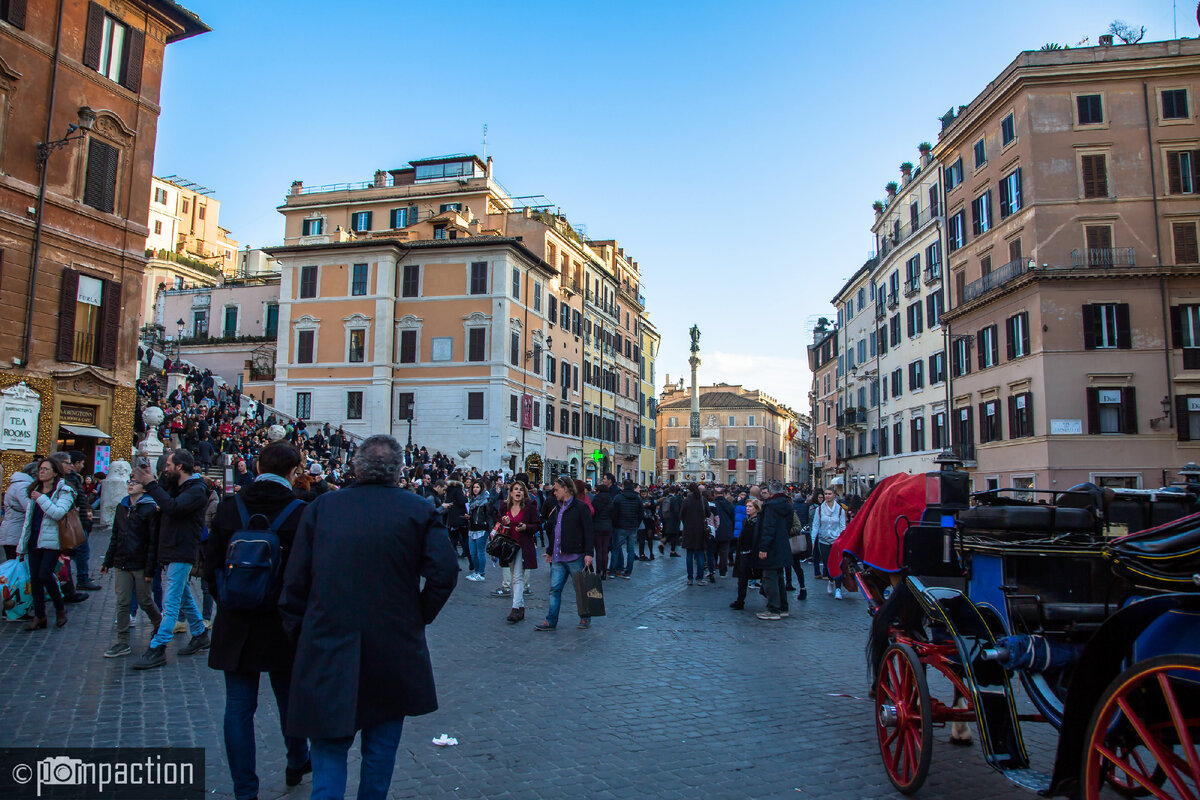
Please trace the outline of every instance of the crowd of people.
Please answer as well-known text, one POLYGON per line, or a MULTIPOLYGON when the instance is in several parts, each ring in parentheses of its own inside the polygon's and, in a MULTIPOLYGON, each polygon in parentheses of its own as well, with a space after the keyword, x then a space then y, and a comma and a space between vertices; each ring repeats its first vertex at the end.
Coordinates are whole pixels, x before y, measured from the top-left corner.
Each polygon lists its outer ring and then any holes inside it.
MULTIPOLYGON (((111 574, 118 613, 108 659, 134 654, 130 635, 140 612, 148 621, 149 643, 132 665, 135 670, 162 668, 176 633, 188 636, 174 651, 180 658, 207 651, 209 666, 225 674, 224 741, 237 800, 258 797, 254 721, 260 679, 266 673, 276 699, 287 756, 285 782, 292 787, 313 771, 313 799, 344 796, 347 750, 358 732, 362 738, 360 797, 383 797, 389 785, 404 717, 436 710, 436 692, 423 632, 450 597, 464 562, 467 581, 482 582, 499 573, 493 595, 509 599, 508 624, 522 623, 533 571, 544 563, 549 572, 547 612, 533 630, 548 633, 558 629, 564 586, 581 571, 596 571, 600 581, 635 580, 634 562, 684 556, 687 586, 712 586, 728 576, 737 579, 731 609, 744 610, 752 587, 766 599, 758 618, 773 621, 789 616, 789 595, 806 600, 805 563, 811 560, 815 580, 829 578, 822 561, 852 514, 832 492, 794 490, 777 482, 741 487, 710 485, 647 487, 605 473, 595 487, 565 475, 544 483, 534 476, 460 467, 448 456, 377 435, 358 443, 339 429, 282 419, 196 369, 166 398, 153 377, 138 383, 139 410, 154 403, 164 410, 164 455, 157 464, 138 463, 116 508, 100 574, 111 574), (203 471, 223 458, 234 470, 233 486, 206 480, 203 471), (510 539, 511 549, 492 547, 510 539)), ((47 627, 47 596, 54 607, 56 627, 67 623, 66 605, 102 588, 90 580, 86 543, 65 554, 59 537, 73 512, 90 529, 101 475, 82 476, 82 453, 55 454, 37 459, 10 482, 0 534, 7 558, 28 559, 35 603, 22 629, 31 633, 47 627)), ((841 586, 827 581, 828 592, 841 599, 841 586)), ((591 617, 580 614, 577 628, 590 628, 591 617)))

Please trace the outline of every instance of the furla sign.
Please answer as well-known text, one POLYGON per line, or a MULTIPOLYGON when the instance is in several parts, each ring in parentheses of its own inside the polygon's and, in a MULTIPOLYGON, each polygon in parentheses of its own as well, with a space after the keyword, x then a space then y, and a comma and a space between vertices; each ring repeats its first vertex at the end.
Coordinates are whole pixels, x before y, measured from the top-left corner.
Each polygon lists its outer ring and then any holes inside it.
POLYGON ((0 392, 0 450, 15 450, 33 453, 37 451, 38 425, 41 402, 39 394, 22 382, 0 392))

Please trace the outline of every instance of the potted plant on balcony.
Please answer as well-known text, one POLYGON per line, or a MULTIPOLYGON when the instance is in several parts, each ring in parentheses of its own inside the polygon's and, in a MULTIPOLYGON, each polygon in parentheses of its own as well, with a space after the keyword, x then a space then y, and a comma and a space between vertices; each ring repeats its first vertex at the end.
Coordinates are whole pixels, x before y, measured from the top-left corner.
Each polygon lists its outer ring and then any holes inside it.
POLYGON ((889 200, 895 197, 899 187, 898 183, 894 181, 888 183, 885 187, 889 200))
POLYGON ((883 201, 879 200, 876 200, 872 202, 872 207, 876 215, 876 216, 880 216, 883 212, 885 205, 883 201))
POLYGON ((900 170, 905 184, 911 177, 914 166, 911 162, 906 161, 900 165, 900 170))

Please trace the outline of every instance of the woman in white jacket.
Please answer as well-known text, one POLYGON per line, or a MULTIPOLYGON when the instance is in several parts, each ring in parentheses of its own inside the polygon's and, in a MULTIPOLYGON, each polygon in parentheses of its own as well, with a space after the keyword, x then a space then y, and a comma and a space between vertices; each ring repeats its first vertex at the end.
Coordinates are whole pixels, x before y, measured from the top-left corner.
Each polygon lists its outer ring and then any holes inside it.
POLYGON ((60 463, 50 459, 44 459, 38 464, 36 477, 29 487, 28 496, 30 500, 17 553, 30 556, 29 568, 34 605, 34 617, 21 629, 26 632, 47 628, 45 594, 49 592, 56 611, 56 627, 62 628, 67 621, 64 602, 56 576, 60 552, 59 523, 75 506, 76 492, 65 479, 65 472, 60 463))
MULTIPOLYGON (((825 490, 821 499, 814 512, 811 533, 814 543, 814 559, 821 559, 822 566, 828 558, 833 544, 845 529, 847 521, 846 511, 832 490, 825 490)), ((842 596, 841 587, 841 577, 827 583, 827 591, 840 600, 842 596)), ((822 495, 822 490, 818 489, 815 495, 822 495)))
POLYGON ((4 495, 3 503, 4 511, 3 521, 0 525, 0 544, 7 560, 15 559, 17 555, 17 546, 22 536, 27 508, 29 503, 28 488, 33 479, 33 473, 38 465, 34 463, 13 474, 10 484, 4 495))

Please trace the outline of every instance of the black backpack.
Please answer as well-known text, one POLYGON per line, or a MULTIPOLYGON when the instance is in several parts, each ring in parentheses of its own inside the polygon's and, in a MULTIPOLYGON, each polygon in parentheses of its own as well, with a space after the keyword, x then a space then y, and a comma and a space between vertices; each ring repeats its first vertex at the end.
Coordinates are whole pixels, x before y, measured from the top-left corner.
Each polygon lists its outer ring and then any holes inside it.
POLYGON ((281 570, 282 550, 277 531, 297 508, 304 505, 304 501, 295 498, 269 522, 264 514, 250 515, 242 497, 235 495, 234 500, 241 518, 242 527, 233 534, 227 547, 225 560, 217 574, 216 595, 221 610, 258 611, 277 604, 281 590, 282 578, 281 570))

